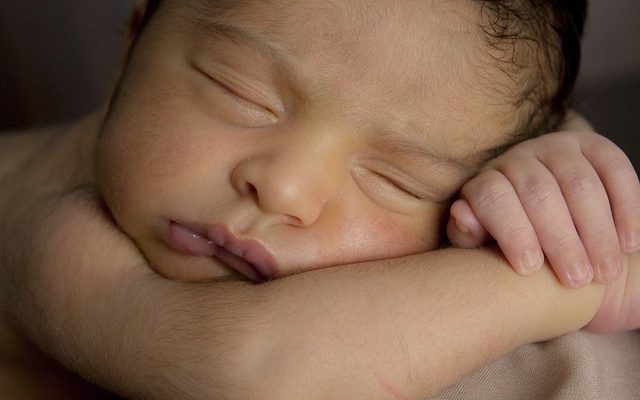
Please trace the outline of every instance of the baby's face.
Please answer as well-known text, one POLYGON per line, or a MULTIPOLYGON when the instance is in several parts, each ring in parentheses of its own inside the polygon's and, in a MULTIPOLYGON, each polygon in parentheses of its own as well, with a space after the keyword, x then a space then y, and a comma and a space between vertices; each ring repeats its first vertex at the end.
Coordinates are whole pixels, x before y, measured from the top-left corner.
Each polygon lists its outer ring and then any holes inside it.
POLYGON ((237 273, 249 279, 271 278, 320 267, 411 254, 432 249, 440 244, 441 223, 450 199, 488 155, 490 150, 505 143, 515 125, 513 108, 507 102, 497 101, 492 86, 510 84, 482 61, 487 50, 478 24, 479 8, 470 1, 354 1, 298 0, 246 1, 221 15, 207 9, 207 1, 177 0, 166 3, 139 40, 102 133, 99 150, 99 175, 101 190, 118 223, 134 239, 156 270, 166 277, 188 280, 207 279, 237 273))

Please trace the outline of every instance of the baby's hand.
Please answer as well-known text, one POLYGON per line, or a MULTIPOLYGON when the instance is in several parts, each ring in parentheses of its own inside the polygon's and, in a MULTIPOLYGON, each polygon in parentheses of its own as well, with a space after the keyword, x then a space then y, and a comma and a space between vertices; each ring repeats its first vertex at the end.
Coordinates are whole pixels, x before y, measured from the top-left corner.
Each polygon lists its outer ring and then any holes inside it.
POLYGON ((630 254, 640 249, 640 183, 631 163, 623 152, 609 140, 595 133, 579 132, 559 132, 526 141, 515 146, 511 150, 491 161, 487 167, 462 187, 460 199, 452 205, 447 231, 452 244, 462 247, 480 246, 493 236, 512 266, 521 274, 530 274, 542 266, 545 254, 562 284, 573 287, 582 287, 594 279, 599 282, 611 282, 620 276, 622 269, 622 252, 630 254))

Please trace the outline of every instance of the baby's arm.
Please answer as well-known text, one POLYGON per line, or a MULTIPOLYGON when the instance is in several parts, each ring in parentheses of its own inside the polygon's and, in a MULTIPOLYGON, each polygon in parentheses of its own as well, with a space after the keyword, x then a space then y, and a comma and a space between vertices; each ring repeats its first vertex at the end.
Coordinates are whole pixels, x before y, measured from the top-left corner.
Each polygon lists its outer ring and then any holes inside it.
POLYGON ((590 282, 594 276, 598 282, 613 282, 622 272, 622 252, 629 254, 639 250, 638 236, 640 232, 640 183, 631 163, 617 146, 602 136, 587 132, 560 132, 547 135, 521 143, 493 161, 461 189, 461 198, 452 205, 448 233, 453 244, 463 247, 482 245, 489 236, 494 237, 513 267, 521 273, 530 274, 542 265, 545 254, 560 280, 567 286, 580 287, 590 282))
POLYGON ((110 223, 101 209, 84 197, 71 196, 59 201, 32 203, 41 213, 17 236, 5 238, 31 250, 5 274, 3 296, 11 298, 14 306, 6 310, 20 330, 66 365, 86 377, 131 398, 177 399, 186 398, 353 399, 422 398, 456 381, 470 371, 523 344, 556 336, 579 329, 590 321, 602 302, 604 286, 593 285, 575 291, 563 288, 548 269, 527 279, 516 275, 495 251, 451 249, 397 259, 309 272, 260 285, 235 281, 189 284, 166 280, 152 273, 132 243, 110 223))

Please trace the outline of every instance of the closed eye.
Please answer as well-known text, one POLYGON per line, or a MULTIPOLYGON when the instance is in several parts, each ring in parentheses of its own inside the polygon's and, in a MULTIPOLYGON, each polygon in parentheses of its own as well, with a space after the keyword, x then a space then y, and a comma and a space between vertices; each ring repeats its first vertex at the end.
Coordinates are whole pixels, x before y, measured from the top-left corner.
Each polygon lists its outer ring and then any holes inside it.
POLYGON ((414 192, 404 184, 389 177, 372 170, 369 171, 376 176, 380 181, 401 193, 410 197, 420 200, 424 200, 424 198, 414 192))
MULTIPOLYGON (((254 127, 262 127, 274 124, 278 122, 278 115, 270 108, 255 100, 250 96, 221 80, 216 78, 194 65, 195 70, 209 81, 217 92, 222 94, 231 107, 226 108, 230 113, 225 114, 239 125, 254 127)), ((220 100, 216 99, 216 107, 220 107, 220 100)))
POLYGON ((264 112, 271 114, 275 117, 276 115, 270 108, 262 105, 253 100, 248 99, 247 97, 216 79, 207 75, 205 76, 216 86, 224 92, 229 96, 235 101, 241 102, 246 106, 252 107, 259 111, 264 112))
POLYGON ((378 205, 390 210, 406 215, 410 215, 416 210, 425 206, 430 200, 400 181, 390 177, 390 176, 364 166, 354 166, 351 170, 351 174, 356 184, 365 195, 378 205))
POLYGON ((207 78, 216 86, 223 91, 228 95, 233 97, 235 99, 243 102, 250 106, 262 109, 262 110, 273 114, 273 111, 267 107, 263 106, 256 102, 247 98, 247 97, 239 93, 230 87, 224 84, 218 80, 210 76, 206 75, 207 78))
POLYGON ((390 162, 380 159, 367 157, 361 160, 362 163, 358 169, 356 175, 362 175, 362 178, 371 177, 370 181, 374 182, 378 185, 383 185, 390 189, 395 189, 396 192, 404 194, 406 198, 413 200, 418 200, 439 203, 447 202, 456 190, 455 181, 450 179, 442 179, 437 170, 432 169, 426 164, 414 165, 407 162, 402 162, 398 160, 390 162), (429 173, 425 174, 427 170, 429 173))

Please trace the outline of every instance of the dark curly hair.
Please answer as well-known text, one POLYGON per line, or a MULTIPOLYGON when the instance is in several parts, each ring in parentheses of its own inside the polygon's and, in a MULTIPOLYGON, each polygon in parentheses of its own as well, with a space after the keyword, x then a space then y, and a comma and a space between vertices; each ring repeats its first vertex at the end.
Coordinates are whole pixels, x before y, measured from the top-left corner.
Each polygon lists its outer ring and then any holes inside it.
POLYGON ((494 50, 491 54, 499 69, 521 84, 513 99, 515 105, 528 106, 528 117, 522 120, 521 136, 530 137, 556 129, 570 105, 570 97, 578 75, 581 58, 581 41, 587 14, 587 0, 475 0, 481 2, 483 18, 482 27, 489 47, 494 50))
MULTIPOLYGON (((490 50, 490 56, 501 71, 520 84, 515 95, 499 93, 501 97, 506 97, 522 110, 525 117, 521 118, 520 125, 513 142, 555 130, 564 117, 570 105, 570 96, 578 75, 581 58, 581 41, 587 14, 587 0, 469 0, 480 3, 482 14, 481 28, 484 32, 490 50)), ((150 20, 163 0, 149 0, 147 10, 140 25, 141 29, 150 20)))

